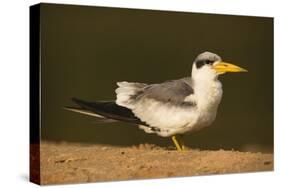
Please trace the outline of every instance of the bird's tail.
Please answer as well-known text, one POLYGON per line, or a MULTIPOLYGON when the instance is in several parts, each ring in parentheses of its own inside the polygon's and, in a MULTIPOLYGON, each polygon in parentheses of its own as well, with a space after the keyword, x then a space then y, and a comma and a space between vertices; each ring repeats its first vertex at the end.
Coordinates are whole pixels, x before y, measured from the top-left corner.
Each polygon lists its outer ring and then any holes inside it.
POLYGON ((104 122, 121 121, 122 121, 135 124, 140 124, 145 125, 145 123, 135 116, 131 110, 125 107, 120 106, 118 105, 113 101, 98 101, 90 102, 75 98, 72 98, 72 101, 76 103, 79 107, 63 107, 67 110, 87 115, 92 116, 98 118, 104 122))

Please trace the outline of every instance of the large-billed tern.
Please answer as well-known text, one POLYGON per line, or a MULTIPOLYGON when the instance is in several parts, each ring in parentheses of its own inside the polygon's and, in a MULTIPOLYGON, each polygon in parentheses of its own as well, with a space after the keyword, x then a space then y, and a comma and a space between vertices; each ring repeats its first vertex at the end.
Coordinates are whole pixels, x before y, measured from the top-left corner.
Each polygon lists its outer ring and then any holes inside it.
POLYGON ((175 80, 168 81, 157 84, 149 84, 130 82, 117 82, 118 88, 115 90, 116 94, 116 101, 101 101, 87 102, 73 97, 73 101, 79 105, 79 107, 66 107, 66 109, 76 112, 100 118, 104 120, 119 121, 135 124, 147 133, 155 133, 160 136, 165 137, 171 137, 178 151, 186 150, 182 138, 182 134, 197 131, 210 125, 216 119, 217 110, 221 100, 223 92, 221 83, 218 79, 218 76, 227 72, 247 72, 247 70, 232 64, 222 61, 221 57, 211 52, 204 52, 197 56, 193 63, 191 77, 187 77, 175 80))

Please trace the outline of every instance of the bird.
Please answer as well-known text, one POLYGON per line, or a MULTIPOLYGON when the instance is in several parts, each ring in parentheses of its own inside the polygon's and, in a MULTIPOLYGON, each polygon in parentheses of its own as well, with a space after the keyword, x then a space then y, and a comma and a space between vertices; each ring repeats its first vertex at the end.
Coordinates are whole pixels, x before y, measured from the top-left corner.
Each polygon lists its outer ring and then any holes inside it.
POLYGON ((136 125, 146 133, 154 133, 159 136, 164 137, 171 137, 177 151, 183 151, 188 150, 183 141, 183 134, 195 132, 211 125, 214 121, 216 117, 218 108, 223 94, 222 84, 219 79, 220 75, 230 72, 248 72, 247 70, 233 64, 223 61, 221 57, 214 53, 206 51, 198 55, 193 62, 192 67, 191 76, 173 80, 169 80, 161 83, 148 84, 144 83, 123 81, 117 82, 116 99, 108 101, 87 101, 76 98, 72 98, 73 102, 79 106, 65 106, 65 109, 94 117, 105 122, 124 122, 136 125))

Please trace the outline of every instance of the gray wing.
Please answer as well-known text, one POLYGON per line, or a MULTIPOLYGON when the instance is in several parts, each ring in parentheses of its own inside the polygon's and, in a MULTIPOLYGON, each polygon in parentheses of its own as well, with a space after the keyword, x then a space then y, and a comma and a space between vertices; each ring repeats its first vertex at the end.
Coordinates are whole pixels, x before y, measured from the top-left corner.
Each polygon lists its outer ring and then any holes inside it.
POLYGON ((160 102, 167 103, 174 103, 175 105, 182 104, 189 105, 193 105, 193 103, 186 101, 185 100, 186 97, 191 95, 194 93, 192 80, 189 78, 181 78, 183 79, 167 81, 163 83, 159 84, 155 84, 149 85, 143 88, 142 92, 139 92, 137 97, 136 95, 136 100, 146 98, 155 100, 160 102))
POLYGON ((130 109, 134 109, 136 104, 144 100, 149 99, 163 103, 169 103, 173 105, 186 105, 190 106, 195 105, 194 102, 186 101, 185 100, 186 97, 191 95, 194 93, 193 88, 193 83, 191 78, 187 77, 182 79, 167 81, 162 83, 149 85, 141 83, 118 82, 117 85, 119 86, 116 90, 117 97, 116 102, 118 105, 123 106, 130 109))
POLYGON ((194 107, 196 103, 188 97, 192 95, 194 93, 192 80, 189 78, 183 78, 183 79, 167 81, 163 83, 149 85, 136 83, 120 82, 117 83, 119 87, 116 90, 117 97, 116 102, 117 105, 125 107, 132 110, 133 114, 144 123, 149 126, 149 128, 141 126, 139 127, 147 132, 158 132, 161 136, 170 135, 169 131, 188 124, 193 113, 194 107), (190 100, 186 100, 187 97, 190 100))

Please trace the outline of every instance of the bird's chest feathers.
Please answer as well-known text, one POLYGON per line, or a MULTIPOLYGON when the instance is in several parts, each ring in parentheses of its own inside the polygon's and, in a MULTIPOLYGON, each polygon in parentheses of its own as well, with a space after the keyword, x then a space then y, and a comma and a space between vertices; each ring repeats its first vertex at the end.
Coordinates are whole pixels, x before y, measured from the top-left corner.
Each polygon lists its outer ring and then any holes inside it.
POLYGON ((197 110, 200 117, 197 118, 202 119, 202 121, 213 121, 215 118, 218 106, 221 100, 222 94, 223 92, 221 83, 217 80, 208 80, 210 81, 201 82, 198 84, 196 84, 195 91, 195 95, 197 99, 197 110))

